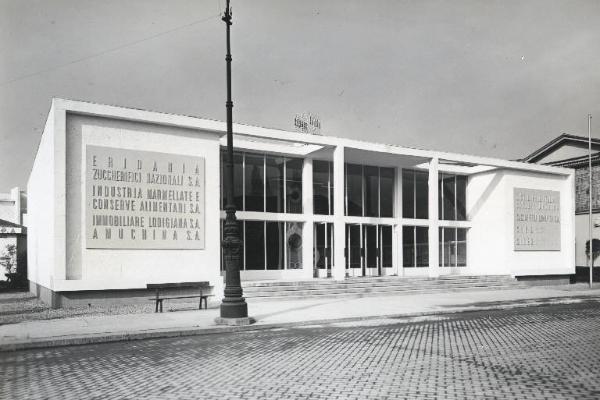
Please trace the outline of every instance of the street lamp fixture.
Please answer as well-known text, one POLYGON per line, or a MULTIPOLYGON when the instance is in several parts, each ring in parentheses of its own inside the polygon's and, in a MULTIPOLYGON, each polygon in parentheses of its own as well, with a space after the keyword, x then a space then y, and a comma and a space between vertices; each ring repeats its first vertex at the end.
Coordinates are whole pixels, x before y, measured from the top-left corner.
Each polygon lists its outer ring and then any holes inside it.
POLYGON ((233 173, 233 143, 232 112, 233 104, 231 96, 231 67, 230 30, 232 15, 229 0, 226 0, 226 9, 222 18, 226 25, 226 45, 227 49, 226 60, 227 92, 226 108, 227 112, 227 159, 225 171, 225 178, 227 183, 226 200, 226 217, 223 231, 224 235, 222 244, 223 250, 226 279, 223 299, 220 308, 220 317, 216 318, 216 323, 224 325, 247 325, 254 321, 248 317, 247 304, 243 296, 240 277, 240 254, 242 246, 242 242, 236 217, 236 210, 233 197, 234 178, 233 173))

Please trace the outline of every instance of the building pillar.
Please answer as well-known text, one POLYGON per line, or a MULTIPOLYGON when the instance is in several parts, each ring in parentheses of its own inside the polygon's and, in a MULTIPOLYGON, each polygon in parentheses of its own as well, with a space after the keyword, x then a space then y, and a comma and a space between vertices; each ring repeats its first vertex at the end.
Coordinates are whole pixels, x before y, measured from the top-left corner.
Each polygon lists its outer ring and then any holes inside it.
POLYGON ((437 277, 440 275, 439 266, 439 228, 438 201, 439 194, 438 191, 438 158, 432 158, 429 163, 428 188, 428 205, 429 227, 428 241, 429 245, 428 253, 429 255, 429 277, 437 277))
POLYGON ((313 160, 309 158, 304 160, 302 175, 302 202, 303 212, 306 217, 302 232, 303 239, 302 240, 302 279, 309 279, 313 278, 314 262, 313 248, 314 244, 314 221, 313 216, 314 212, 313 207, 313 160))
POLYGON ((404 276, 403 259, 403 252, 402 205, 402 168, 397 167, 395 173, 395 188, 394 217, 396 221, 396 225, 394 229, 395 236, 393 258, 393 269, 397 276, 404 276))
POLYGON ((333 153, 333 173, 334 195, 334 258, 332 268, 332 277, 336 280, 344 280, 346 275, 345 264, 346 264, 345 255, 346 246, 345 241, 344 205, 345 201, 344 191, 344 171, 345 161, 344 152, 345 150, 343 146, 336 146, 333 153))

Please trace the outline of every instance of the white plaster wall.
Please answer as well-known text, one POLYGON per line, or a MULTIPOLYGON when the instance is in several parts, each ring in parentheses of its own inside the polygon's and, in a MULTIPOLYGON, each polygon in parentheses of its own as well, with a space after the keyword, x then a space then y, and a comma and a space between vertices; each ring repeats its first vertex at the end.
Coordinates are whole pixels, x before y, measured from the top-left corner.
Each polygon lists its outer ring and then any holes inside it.
POLYGON ((463 274, 509 274, 510 272, 504 245, 506 238, 510 236, 506 222, 508 205, 504 200, 502 183, 503 171, 477 174, 469 177, 466 196, 467 208, 467 217, 472 225, 467 234, 467 267, 463 274))
POLYGON ((54 105, 49 113, 29 178, 27 186, 28 200, 27 227, 28 273, 28 280, 52 290, 55 266, 54 230, 55 206, 54 179, 55 181, 54 166, 55 159, 54 150, 54 105))
POLYGON ((506 171, 505 176, 505 196, 509 205, 507 209, 509 213, 507 220, 510 234, 506 246, 507 259, 513 275, 571 274, 575 272, 575 250, 574 187, 572 178, 542 175, 516 171, 506 171), (514 194, 513 189, 516 187, 544 190, 554 190, 560 192, 561 242, 561 251, 514 251, 514 208, 512 203, 514 194))
POLYGON ((217 135, 195 130, 118 120, 107 118, 67 114, 66 131, 66 233, 66 279, 60 282, 58 290, 77 290, 143 288, 149 283, 173 282, 207 280, 217 287, 221 286, 222 279, 219 272, 219 184, 219 143, 217 135), (85 249, 85 149, 87 145, 102 146, 204 157, 206 162, 205 215, 205 250, 85 249))
POLYGON ((470 177, 467 193, 467 207, 472 226, 468 235, 468 263, 473 270, 481 274, 508 273, 517 276, 524 275, 569 274, 574 273, 575 251, 574 189, 572 177, 561 177, 535 173, 510 170, 478 174, 470 177), (513 191, 514 187, 544 190, 560 191, 561 217, 561 247, 559 251, 514 251, 514 218, 513 191))

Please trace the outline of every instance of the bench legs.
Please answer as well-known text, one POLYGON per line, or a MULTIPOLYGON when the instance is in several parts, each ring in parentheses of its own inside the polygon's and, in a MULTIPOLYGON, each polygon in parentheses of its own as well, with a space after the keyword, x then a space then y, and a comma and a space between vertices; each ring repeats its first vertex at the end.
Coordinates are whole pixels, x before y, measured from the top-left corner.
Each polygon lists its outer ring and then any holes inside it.
POLYGON ((160 306, 160 311, 162 314, 163 310, 163 299, 156 299, 155 309, 155 313, 157 313, 159 310, 159 304, 160 306))
MULTIPOLYGON (((161 313, 163 312, 163 302, 166 298, 159 298, 159 297, 158 293, 155 299, 155 313, 159 313, 159 308, 161 313)), ((207 309, 207 301, 208 295, 200 295, 199 298, 199 310, 203 309, 202 308, 202 303, 204 300, 204 308, 207 309)))
POLYGON ((201 294, 199 302, 199 310, 203 309, 202 308, 202 301, 204 300, 205 309, 207 309, 207 297, 209 296, 202 296, 201 294))

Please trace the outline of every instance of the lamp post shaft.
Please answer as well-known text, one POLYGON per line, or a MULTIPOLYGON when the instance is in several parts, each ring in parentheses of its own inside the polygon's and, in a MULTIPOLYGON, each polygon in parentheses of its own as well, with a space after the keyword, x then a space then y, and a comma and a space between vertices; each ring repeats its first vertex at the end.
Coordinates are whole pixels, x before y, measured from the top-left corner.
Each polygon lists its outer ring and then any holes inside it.
POLYGON ((227 0, 225 13, 222 18, 226 25, 226 38, 227 50, 226 59, 227 93, 226 109, 227 113, 227 151, 226 176, 227 181, 226 202, 226 216, 222 243, 226 276, 224 295, 220 308, 220 317, 234 319, 248 317, 247 304, 243 296, 240 277, 240 264, 242 243, 236 216, 236 212, 233 194, 234 177, 233 172, 233 144, 232 111, 233 105, 231 93, 231 60, 230 38, 231 14, 230 1, 227 0))
POLYGON ((589 273, 589 287, 592 288, 593 286, 593 269, 594 257, 593 234, 593 217, 592 219, 593 211, 593 190, 592 150, 591 127, 591 114, 588 114, 588 156, 589 188, 589 219, 588 223, 589 227, 589 266, 590 264, 589 273))

